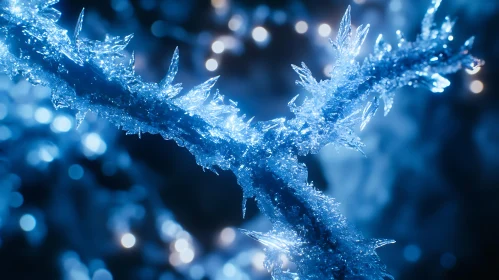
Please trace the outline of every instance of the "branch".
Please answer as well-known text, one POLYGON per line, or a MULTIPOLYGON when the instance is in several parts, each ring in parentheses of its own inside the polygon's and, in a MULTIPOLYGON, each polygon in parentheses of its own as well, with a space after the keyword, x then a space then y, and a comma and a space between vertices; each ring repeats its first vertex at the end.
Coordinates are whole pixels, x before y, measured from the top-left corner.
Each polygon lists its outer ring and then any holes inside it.
POLYGON ((369 26, 357 28, 356 35, 352 36, 349 7, 343 18, 337 38, 332 43, 339 55, 330 80, 317 82, 305 65, 301 67, 293 66, 300 78, 299 82, 311 95, 300 105, 296 105, 294 98, 289 105, 295 117, 289 120, 279 119, 254 124, 239 114, 236 102, 224 103, 224 97, 217 92, 210 96, 217 78, 211 79, 182 95, 180 84, 172 84, 178 68, 178 49, 174 54, 170 68, 164 79, 158 83, 147 83, 134 73, 134 58, 127 59, 124 50, 133 36, 108 37, 103 41, 89 40, 80 36, 84 14, 82 10, 73 36, 69 38, 67 31, 56 24, 61 13, 51 7, 57 0, 6 0, 0 6, 0 70, 12 77, 22 75, 34 84, 42 84, 53 89, 53 103, 57 108, 69 107, 77 111, 77 119, 82 120, 87 111, 96 112, 130 134, 152 133, 174 140, 178 145, 186 147, 196 158, 198 165, 215 171, 214 167, 233 171, 243 190, 245 200, 254 196, 261 211, 268 216, 275 226, 271 233, 245 232, 268 247, 267 267, 276 279, 390 279, 374 249, 394 241, 388 240, 367 240, 347 223, 334 201, 313 188, 307 181, 307 171, 305 165, 299 162, 297 156, 317 152, 326 144, 342 145, 361 150, 362 144, 353 131, 354 126, 365 127, 378 108, 380 99, 385 102, 385 115, 392 106, 394 89, 407 85, 418 86, 425 85, 435 92, 440 92, 450 84, 441 74, 453 73, 463 67, 473 67, 481 63, 468 54, 473 40, 468 40, 458 52, 450 49, 452 23, 447 19, 439 30, 433 27, 433 15, 441 1, 434 0, 423 22, 423 32, 414 43, 407 42, 400 33, 398 48, 394 50, 379 37, 373 54, 360 64, 355 59, 367 35, 369 26), (298 266, 296 272, 282 271, 278 256, 281 252, 285 254, 298 266), (376 96, 364 106, 365 101, 372 95, 376 96))

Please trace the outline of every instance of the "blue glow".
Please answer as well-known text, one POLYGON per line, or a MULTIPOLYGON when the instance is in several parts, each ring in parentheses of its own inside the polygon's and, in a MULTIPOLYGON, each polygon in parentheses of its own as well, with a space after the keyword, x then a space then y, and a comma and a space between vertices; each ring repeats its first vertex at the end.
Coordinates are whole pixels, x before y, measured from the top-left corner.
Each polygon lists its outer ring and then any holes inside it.
POLYGON ((35 218, 33 215, 29 214, 26 214, 21 217, 19 222, 21 229, 27 232, 29 232, 35 229, 37 223, 35 218))
POLYGON ((24 202, 24 198, 21 193, 17 192, 13 192, 12 194, 11 192, 10 205, 11 207, 16 208, 20 207, 23 203, 24 202))
POLYGON ((403 253, 405 259, 409 262, 416 262, 420 259, 421 255, 421 249, 416 245, 409 245, 405 247, 403 253))
POLYGON ((81 165, 77 164, 74 164, 69 167, 68 172, 69 177, 74 180, 79 180, 83 177, 84 173, 84 170, 81 165))
POLYGON ((453 254, 449 253, 445 253, 441 256, 440 261, 441 266, 445 268, 446 269, 452 269, 455 265, 457 260, 455 256, 453 254))
POLYGON ((112 275, 107 269, 102 268, 97 270, 96 270, 93 275, 92 280, 113 280, 113 276, 112 275))

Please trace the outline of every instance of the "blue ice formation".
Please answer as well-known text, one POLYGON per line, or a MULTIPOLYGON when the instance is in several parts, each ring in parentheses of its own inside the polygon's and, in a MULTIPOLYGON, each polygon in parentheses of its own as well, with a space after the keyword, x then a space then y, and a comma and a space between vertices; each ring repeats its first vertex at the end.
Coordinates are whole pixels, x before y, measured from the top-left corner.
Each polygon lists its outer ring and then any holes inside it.
POLYGON ((443 75, 455 72, 464 67, 472 69, 482 63, 469 54, 474 38, 469 39, 460 48, 452 48, 454 22, 447 17, 441 26, 435 26, 433 18, 442 0, 434 0, 423 20, 421 33, 414 42, 407 41, 401 32, 397 31, 398 41, 394 48, 379 36, 372 54, 361 63, 355 60, 368 33, 369 25, 362 25, 352 31, 349 7, 341 22, 337 37, 331 43, 337 55, 330 79, 317 81, 305 64, 292 67, 299 75, 298 83, 309 93, 300 103, 295 96, 289 103, 293 118, 280 118, 262 122, 254 122, 239 113, 237 103, 231 100, 224 102, 224 96, 213 90, 218 77, 212 78, 185 93, 181 93, 182 86, 173 82, 178 69, 179 52, 175 50, 169 71, 159 83, 144 82, 134 71, 134 56, 128 57, 124 50, 134 35, 115 37, 108 36, 102 41, 90 40, 80 36, 84 15, 82 11, 72 34, 56 24, 62 13, 52 7, 59 0, 4 0, 0 5, 0 71, 13 78, 20 75, 32 83, 45 85, 52 89, 53 103, 57 108, 70 107, 77 112, 77 120, 81 121, 89 111, 99 114, 130 134, 152 133, 174 141, 191 152, 202 167, 216 172, 215 168, 233 171, 243 190, 245 200, 254 197, 260 209, 273 223, 274 229, 269 233, 245 232, 268 247, 266 265, 275 279, 391 279, 374 250, 393 240, 368 240, 353 228, 339 212, 334 200, 317 191, 307 179, 307 167, 298 160, 298 156, 316 153, 326 145, 344 146, 361 151, 363 144, 354 132, 355 127, 364 128, 377 111, 383 100, 385 115, 392 107, 395 89, 405 86, 425 87, 434 92, 441 92, 451 84, 443 75), (297 266, 295 271, 282 270, 280 254, 284 254, 297 266))

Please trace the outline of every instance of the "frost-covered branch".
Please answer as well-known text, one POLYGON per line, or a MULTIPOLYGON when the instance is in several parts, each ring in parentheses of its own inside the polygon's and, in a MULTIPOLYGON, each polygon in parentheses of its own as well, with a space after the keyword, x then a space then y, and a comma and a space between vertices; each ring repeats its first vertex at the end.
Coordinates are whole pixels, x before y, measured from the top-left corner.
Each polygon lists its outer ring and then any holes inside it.
POLYGON ((440 92, 450 84, 442 75, 454 72, 463 67, 472 68, 480 63, 468 53, 472 43, 470 39, 458 50, 451 49, 453 23, 448 18, 441 27, 434 27, 433 16, 440 4, 440 0, 434 0, 424 19, 422 33, 415 42, 407 42, 399 32, 398 48, 393 48, 378 37, 374 53, 360 63, 355 60, 366 37, 369 26, 360 26, 352 36, 349 7, 342 20, 337 38, 332 43, 338 54, 331 80, 316 81, 306 66, 293 66, 301 80, 297 82, 311 94, 298 106, 295 98, 289 103, 295 118, 254 123, 239 114, 238 104, 230 100, 225 104, 223 96, 212 90, 217 78, 213 78, 181 95, 181 84, 174 84, 173 80, 178 68, 178 49, 174 54, 170 68, 164 79, 158 83, 145 83, 134 71, 134 58, 128 59, 124 50, 133 36, 106 37, 104 41, 89 40, 80 36, 84 15, 83 10, 72 35, 56 24, 61 13, 52 7, 58 0, 5 0, 0 5, 0 70, 12 77, 22 75, 33 83, 49 86, 53 91, 53 101, 56 107, 69 107, 77 111, 77 119, 81 121, 88 111, 96 112, 130 134, 152 133, 161 135, 166 139, 172 139, 189 150, 203 168, 232 170, 244 192, 243 213, 246 199, 255 197, 261 211, 269 217, 275 226, 271 233, 245 232, 268 247, 267 267, 276 279, 381 279, 390 278, 375 252, 376 248, 392 242, 388 240, 367 240, 347 223, 333 200, 316 190, 307 181, 308 174, 305 165, 298 161, 298 156, 317 152, 327 144, 345 146, 361 150, 362 144, 353 131, 355 126, 363 128, 377 111, 380 99, 384 101, 386 114, 392 106, 394 89, 404 86, 426 86, 435 92, 440 92), (283 252, 296 264, 296 272, 282 271, 279 256, 283 252))

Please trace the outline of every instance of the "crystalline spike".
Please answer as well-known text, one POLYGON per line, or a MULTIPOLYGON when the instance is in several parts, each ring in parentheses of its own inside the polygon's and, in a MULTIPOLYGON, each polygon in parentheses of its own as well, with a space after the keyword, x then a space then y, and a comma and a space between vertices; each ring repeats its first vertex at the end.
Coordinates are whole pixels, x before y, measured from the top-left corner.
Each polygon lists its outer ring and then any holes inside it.
POLYGON ((356 38, 355 42, 352 47, 352 56, 355 57, 358 55, 370 29, 370 25, 368 24, 365 26, 361 25, 357 28, 356 33, 356 38))
POLYGON ((237 107, 238 106, 238 102, 235 101, 231 99, 229 99, 229 102, 232 106, 237 107))
POLYGON ((288 103, 289 108, 290 107, 294 107, 296 106, 295 103, 296 100, 299 96, 299 94, 298 94, 292 98, 288 103))
POLYGON ((40 5, 42 9, 43 9, 56 4, 60 1, 58 0, 44 0, 40 1, 41 3, 41 5, 40 5))
POLYGON ((474 45, 475 37, 473 36, 471 37, 467 40, 465 42, 463 46, 463 50, 470 50, 473 46, 474 45))
POLYGON ((242 217, 244 220, 246 216, 247 204, 247 200, 248 200, 243 194, 242 205, 242 217))
POLYGON ((380 59, 387 53, 392 51, 392 47, 390 44, 386 43, 384 39, 382 34, 380 34, 377 38, 375 45, 374 52, 378 59, 380 59))
POLYGON ((84 120, 88 111, 81 111, 81 110, 77 112, 75 117, 76 121, 76 129, 78 129, 80 127, 84 120))
POLYGON ((135 68, 135 51, 132 51, 130 58, 129 65, 129 66, 133 71, 135 68))
POLYGON ((295 65, 291 65, 293 69, 299 76, 300 80, 296 81, 296 84, 300 85, 306 89, 307 89, 316 85, 317 85, 317 82, 313 76, 312 73, 305 63, 302 63, 302 67, 299 67, 295 65))
POLYGON ((294 242, 280 238, 271 234, 258 232, 250 231, 244 229, 240 229, 240 231, 244 234, 266 246, 280 251, 285 253, 289 253, 290 249, 299 244, 299 243, 294 242))
POLYGON ((172 84, 173 81, 178 71, 179 57, 179 51, 178 47, 176 47, 172 57, 168 72, 167 73, 165 77, 163 78, 159 84, 160 88, 164 88, 172 84))
POLYGON ((56 22, 60 19, 61 15, 61 12, 58 10, 52 7, 48 7, 40 11, 39 14, 44 17, 52 21, 52 22, 56 22))
POLYGON ((443 23, 441 27, 441 31, 444 37, 445 36, 448 34, 452 33, 453 26, 455 25, 455 21, 452 21, 449 16, 446 16, 443 23))
POLYGON ((373 100, 368 102, 364 109, 362 117, 362 122, 360 126, 360 130, 362 131, 372 118, 375 114, 379 106, 379 101, 378 97, 374 97, 374 99, 373 100))
POLYGON ((207 92, 211 90, 211 89, 215 84, 218 80, 220 76, 216 76, 214 77, 209 79, 203 83, 195 87, 192 91, 201 92, 207 92))
POLYGON ((302 67, 298 67, 298 66, 292 64, 292 67, 295 72, 299 75, 301 81, 304 82, 307 80, 308 80, 312 73, 311 72, 308 68, 305 63, 302 63, 302 67))
POLYGON ((372 242, 374 249, 376 249, 387 245, 396 243, 396 241, 392 239, 376 239, 372 241, 372 242))
POLYGON ((350 39, 352 30, 351 23, 351 6, 349 5, 341 21, 336 40, 337 47, 340 51, 344 49, 348 46, 350 39))
POLYGON ((442 0, 432 0, 432 3, 429 9, 428 9, 422 22, 422 30, 421 37, 424 39, 429 39, 431 34, 431 30, 433 27, 434 20, 434 16, 438 9, 440 5, 442 0))
MULTIPOLYGON (((133 32, 132 34, 127 35, 124 37, 123 38, 118 36, 116 37, 114 37, 108 40, 108 42, 111 46, 111 51, 116 52, 116 53, 124 50, 128 45, 133 38, 134 36, 133 32)), ((106 37, 106 39, 110 38, 111 37, 106 37)))
MULTIPOLYGON (((79 15, 75 29, 74 33, 74 37, 77 42, 79 39, 80 32, 82 31, 84 16, 84 14, 85 8, 83 8, 79 15)), ((78 43, 77 46, 78 48, 78 43)))
POLYGON ((384 105, 384 116, 387 116, 388 114, 391 110, 393 106, 394 100, 394 95, 396 95, 392 92, 388 92, 381 95, 384 105))

